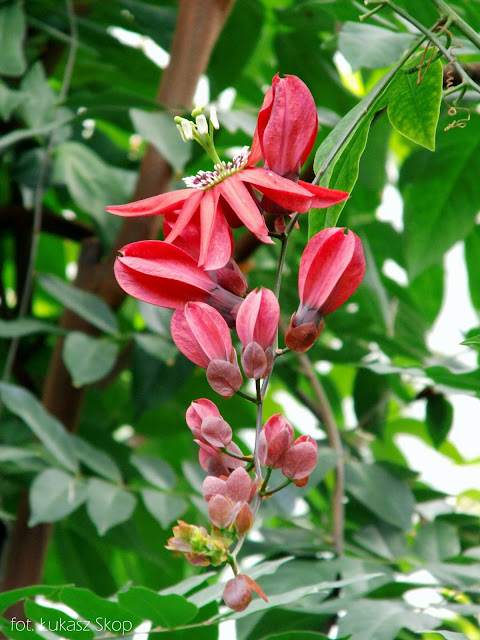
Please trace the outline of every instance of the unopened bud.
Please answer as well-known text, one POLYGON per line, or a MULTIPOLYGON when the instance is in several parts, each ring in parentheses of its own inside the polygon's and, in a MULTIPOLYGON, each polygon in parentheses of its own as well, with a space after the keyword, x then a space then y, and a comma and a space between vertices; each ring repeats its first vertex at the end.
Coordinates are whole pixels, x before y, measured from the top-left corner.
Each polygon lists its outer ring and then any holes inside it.
POLYGON ((265 594, 258 584, 248 576, 244 574, 238 574, 235 578, 227 582, 223 594, 223 598, 226 605, 230 608, 236 611, 242 611, 246 609, 252 600, 252 588, 264 601, 269 602, 265 594))
POLYGON ((207 442, 215 447, 221 448, 229 445, 232 439, 232 430, 228 423, 220 417, 208 416, 202 421, 201 433, 207 442))
POLYGON ((191 113, 191 114, 193 118, 197 118, 197 116, 201 115, 203 112, 205 108, 205 105, 199 104, 198 106, 197 104, 191 113))
POLYGON ((282 459, 282 473, 288 478, 295 480, 303 479, 309 476, 315 467, 317 462, 317 451, 318 447, 316 442, 310 436, 300 436, 295 442, 287 451, 282 459))
POLYGON ((265 351, 258 343, 253 341, 247 344, 242 351, 241 361, 244 372, 246 376, 257 380, 264 376, 267 369, 267 360, 265 351))
POLYGON ((234 506, 232 501, 228 497, 218 494, 211 498, 208 504, 208 514, 210 522, 215 526, 221 529, 228 528, 232 523, 234 515, 234 506))
POLYGON ((220 127, 219 123, 218 121, 216 108, 213 105, 210 109, 210 120, 212 124, 212 125, 217 131, 220 127))
POLYGON ((192 124, 189 120, 183 119, 182 119, 180 124, 181 126, 186 140, 193 140, 193 128, 192 124))
POLYGON ((197 116, 196 117, 196 123, 197 129, 200 134, 204 135, 208 134, 208 123, 205 116, 202 114, 197 116))
POLYGON ((179 125, 181 124, 176 124, 176 126, 178 130, 179 131, 183 142, 187 142, 187 140, 184 133, 183 128, 179 125))
POLYGON ((246 533, 252 527, 253 521, 253 515, 250 506, 245 502, 243 502, 240 507, 234 521, 235 531, 236 529, 237 534, 242 535, 246 533))

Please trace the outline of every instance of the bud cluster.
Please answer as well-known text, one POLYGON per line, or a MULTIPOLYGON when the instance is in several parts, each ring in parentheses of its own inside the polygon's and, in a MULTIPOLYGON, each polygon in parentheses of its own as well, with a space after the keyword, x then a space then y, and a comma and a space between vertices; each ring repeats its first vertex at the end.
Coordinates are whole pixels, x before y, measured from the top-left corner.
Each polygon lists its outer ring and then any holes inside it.
POLYGON ((286 349, 278 350, 278 329, 280 318, 279 293, 286 243, 299 214, 308 212, 310 208, 325 208, 345 200, 349 194, 300 181, 299 173, 314 145, 318 125, 315 105, 308 89, 298 77, 276 75, 263 102, 251 148, 246 147, 230 162, 221 161, 213 143, 214 130, 219 127, 215 109, 211 107, 208 121, 202 105, 192 110, 192 120, 181 117, 174 118, 184 141, 196 140, 212 159, 215 168, 185 179, 187 188, 121 206, 108 207, 108 211, 120 216, 163 215, 164 241, 150 240, 133 243, 120 250, 114 272, 122 289, 141 300, 174 310, 170 331, 177 348, 189 359, 204 370, 212 390, 227 400, 236 394, 257 405, 256 441, 253 453, 244 454, 234 440, 234 433, 214 402, 203 397, 190 403, 185 420, 199 449, 199 463, 207 475, 203 483, 203 496, 207 504, 210 529, 179 521, 166 548, 182 553, 190 563, 201 566, 230 564, 236 577, 225 584, 224 601, 230 608, 241 612, 252 600, 252 590, 266 600, 265 594, 251 578, 238 572, 236 556, 246 533, 250 530, 261 502, 290 483, 304 487, 317 462, 317 444, 310 436, 295 436, 292 426, 280 413, 269 417, 262 427, 264 398, 277 356, 289 350, 304 352, 312 346, 322 331, 325 317, 345 302, 359 286, 366 268, 361 241, 353 232, 341 228, 323 229, 310 240, 301 257, 299 273, 299 308, 293 313, 285 338, 286 349), (232 257, 234 248, 233 229, 244 226, 263 244, 274 244, 273 236, 283 240, 274 291, 263 287, 247 292, 247 280, 232 257), (272 470, 280 470, 287 480, 278 487, 269 487, 272 470), (255 397, 243 391, 244 376, 255 381, 255 397), (275 232, 269 232, 263 212, 275 215, 275 232), (264 167, 254 166, 263 157, 264 167))

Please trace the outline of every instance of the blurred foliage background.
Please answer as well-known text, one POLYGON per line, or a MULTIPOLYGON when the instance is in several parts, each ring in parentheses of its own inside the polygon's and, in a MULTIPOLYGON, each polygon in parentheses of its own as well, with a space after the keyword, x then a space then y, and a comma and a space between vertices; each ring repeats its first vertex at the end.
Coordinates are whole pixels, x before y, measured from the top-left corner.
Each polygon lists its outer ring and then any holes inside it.
MULTIPOLYGON (((299 75, 312 91, 319 113, 318 155, 304 169, 304 178, 311 180, 325 158, 330 131, 345 131, 345 119, 419 36, 413 25, 388 5, 361 23, 358 16, 368 9, 354 0, 240 0, 233 2, 103 0, 3 0, 0 4, 0 364, 2 368, 0 440, 0 502, 3 590, 42 584, 36 591, 0 596, 3 610, 25 595, 41 594, 71 607, 81 616, 125 616, 173 629, 161 637, 192 637, 176 627, 212 622, 195 628, 195 638, 218 638, 217 581, 163 549, 175 519, 207 524, 196 448, 185 422, 185 411, 192 400, 203 396, 216 402, 239 444, 252 444, 256 409, 238 397, 223 401, 210 390, 203 373, 176 351, 169 333, 170 312, 122 297, 110 269, 118 246, 158 233, 158 226, 127 225, 105 212, 105 207, 182 186, 180 179, 210 164, 199 148, 181 142, 170 115, 189 111, 200 75, 199 96, 217 106, 221 126, 216 145, 224 158, 251 141, 263 95, 275 73, 299 75), (178 584, 148 607, 142 587, 156 592, 178 584), (173 71, 164 70, 171 46, 173 71), (119 592, 118 603, 102 600, 119 592)), ((299 434, 308 433, 319 440, 319 465, 305 489, 288 488, 262 506, 256 525, 242 552, 245 562, 263 561, 251 572, 279 610, 262 603, 234 616, 238 640, 273 638, 348 637, 353 640, 480 639, 480 591, 479 388, 478 347, 480 300, 480 139, 479 94, 469 85, 455 114, 450 109, 456 93, 442 95, 462 80, 446 58, 429 61, 432 46, 422 61, 420 54, 398 71, 330 164, 321 183, 353 191, 337 222, 361 235, 367 254, 367 276, 353 299, 333 315, 308 357, 328 397, 342 440, 345 464, 345 553, 333 554, 332 509, 338 454, 330 448, 308 379, 292 353, 279 360, 265 406, 265 416, 284 411, 299 434), (445 300, 445 254, 460 242, 461 270, 449 274, 453 285, 467 273, 471 305, 454 309, 452 330, 471 345, 433 351, 431 338, 445 300), (450 461, 451 482, 426 483, 426 470, 438 460, 450 461), (426 452, 424 465, 412 465, 402 444, 406 438, 426 452), (456 478, 470 468, 478 479, 456 491, 456 478), (461 451, 452 435, 453 424, 466 445, 461 451)), ((299 258, 310 234, 335 222, 340 209, 303 216, 289 246, 281 297, 282 313, 286 321, 298 305, 297 281, 299 258)), ((273 285, 279 247, 258 246, 240 229, 236 253, 251 287, 273 285)), ((480 51, 454 24, 432 31, 475 81, 480 78, 480 51)), ((429 30, 439 18, 438 2, 399 0, 398 7, 429 30)), ((453 0, 448 3, 475 32, 480 31, 480 6, 477 1, 453 0)), ((24 614, 32 620, 55 615, 30 601, 24 614)), ((6 637, 16 637, 6 620, 0 622, 6 637)))

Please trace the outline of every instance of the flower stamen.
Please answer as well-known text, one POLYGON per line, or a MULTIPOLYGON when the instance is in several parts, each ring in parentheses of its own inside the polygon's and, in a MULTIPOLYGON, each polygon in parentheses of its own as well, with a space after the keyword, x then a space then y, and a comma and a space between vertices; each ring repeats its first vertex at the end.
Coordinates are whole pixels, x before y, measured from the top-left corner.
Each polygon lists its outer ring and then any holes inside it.
POLYGON ((222 161, 214 166, 214 171, 199 171, 196 175, 182 178, 187 187, 206 190, 214 186, 230 176, 242 170, 247 164, 250 151, 249 146, 244 146, 239 154, 235 155, 232 160, 228 162, 222 161))

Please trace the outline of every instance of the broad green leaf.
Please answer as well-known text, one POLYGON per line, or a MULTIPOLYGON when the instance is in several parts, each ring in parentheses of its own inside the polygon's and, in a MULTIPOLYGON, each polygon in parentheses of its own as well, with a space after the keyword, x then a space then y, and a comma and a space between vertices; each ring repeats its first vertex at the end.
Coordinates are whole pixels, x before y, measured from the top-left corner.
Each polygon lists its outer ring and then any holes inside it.
MULTIPOLYGON (((269 635, 264 638, 264 640, 329 640, 329 638, 323 634, 312 631, 289 631, 278 634, 269 635)), ((344 637, 344 639, 340 638, 337 640, 348 640, 344 637)))
POLYGON ((13 113, 25 99, 25 93, 21 91, 10 90, 5 84, 0 81, 0 118, 6 121, 8 121, 13 113))
POLYGON ((445 440, 453 424, 453 407, 443 394, 439 393, 435 393, 427 398, 426 413, 426 424, 428 432, 434 444, 437 449, 445 440))
POLYGON ((457 555, 461 552, 460 542, 456 528, 448 523, 440 521, 434 521, 420 526, 417 530, 413 547, 413 552, 426 562, 438 562, 457 555))
POLYGON ((13 2, 8 2, 0 4, 0 42, 2 43, 0 57, 0 75, 11 76, 19 76, 24 73, 26 66, 26 62, 23 47, 25 28, 25 18, 22 6, 23 3, 18 0, 13 2))
POLYGON ((206 581, 208 579, 217 574, 213 571, 211 572, 205 573, 187 578, 176 584, 172 586, 162 590, 160 593, 163 595, 173 594, 184 595, 206 581))
POLYGON ((162 489, 170 489, 175 485, 176 481, 175 474, 169 464, 163 460, 154 457, 135 454, 130 457, 130 461, 147 481, 156 486, 162 489))
POLYGON ((477 349, 480 349, 480 334, 477 334, 461 342, 462 345, 470 346, 477 349))
POLYGON ((115 315, 104 301, 103 299, 96 295, 82 290, 51 274, 39 274, 36 279, 42 287, 53 297, 88 322, 101 330, 111 334, 117 334, 118 330, 117 323, 115 315))
POLYGON ((345 22, 339 34, 338 45, 339 50, 351 66, 353 72, 361 68, 376 69, 388 67, 393 64, 399 59, 403 52, 414 40, 414 35, 406 33, 397 33, 381 27, 364 23, 345 22))
POLYGON ((351 494, 368 509, 387 522, 401 529, 409 529, 411 525, 414 505, 414 499, 412 493, 402 482, 378 465, 349 462, 345 466, 346 489, 351 494))
POLYGON ((63 518, 75 510, 85 501, 87 493, 87 485, 74 477, 59 469, 49 468, 36 477, 31 486, 29 496, 31 517, 30 515, 29 526, 33 526, 45 522, 54 522, 63 518))
POLYGON ((135 342, 139 347, 152 356, 163 362, 168 363, 173 361, 178 353, 176 346, 168 339, 160 335, 144 333, 137 333, 134 337, 135 342))
POLYGON ((105 211, 106 206, 127 202, 133 189, 134 181, 134 173, 113 166, 104 162, 102 158, 84 144, 69 140, 57 146, 53 164, 53 172, 52 181, 65 185, 76 205, 92 216, 100 226, 104 234, 111 239, 114 235, 119 224, 118 219, 105 211))
POLYGON ((167 112, 149 112, 138 109, 130 109, 130 115, 136 132, 142 136, 147 142, 151 143, 175 170, 181 172, 184 168, 190 157, 191 153, 191 145, 183 141, 172 116, 167 112))
POLYGON ((40 440, 60 465, 71 471, 77 471, 78 467, 74 446, 69 434, 60 422, 49 413, 45 409, 33 394, 21 387, 5 383, 0 383, 0 396, 4 404, 11 412, 20 417, 40 440))
POLYGON ((187 501, 178 496, 163 493, 159 491, 148 489, 142 489, 141 494, 146 507, 150 514, 159 522, 163 529, 167 529, 169 525, 184 513, 188 507, 187 501))
POLYGON ((94 634, 93 630, 86 628, 85 622, 71 617, 63 611, 50 607, 42 606, 31 600, 27 600, 25 604, 25 614, 27 618, 41 624, 49 631, 54 632, 64 638, 71 640, 89 640, 93 638, 94 634))
POLYGON ((32 130, 49 124, 58 119, 60 120, 68 114, 68 110, 64 110, 60 113, 56 113, 56 106, 57 96, 50 86, 46 77, 43 65, 37 61, 29 70, 22 80, 21 85, 22 91, 26 94, 27 98, 22 104, 21 110, 23 117, 27 124, 32 130))
POLYGON ((439 114, 442 95, 443 69, 441 62, 438 60, 431 64, 420 83, 417 83, 417 75, 402 71, 398 72, 388 91, 388 115, 391 123, 402 135, 432 151, 435 151, 435 136, 439 114))
POLYGON ((104 451, 94 446, 78 436, 74 435, 73 438, 75 449, 79 461, 100 475, 114 482, 121 482, 122 477, 119 468, 111 456, 104 451))
MULTIPOLYGON (((55 596, 55 601, 63 603, 78 613, 81 619, 90 621, 96 631, 108 633, 113 631, 111 624, 118 621, 119 628, 116 632, 123 631, 123 635, 133 630, 142 620, 139 614, 125 610, 119 603, 101 598, 87 589, 76 588, 68 586, 57 590, 55 596), (108 623, 110 628, 106 628, 108 623)), ((54 599, 51 595, 50 600, 54 599)))
POLYGON ((4 445, 0 445, 0 462, 20 460, 25 458, 38 457, 38 452, 33 450, 21 447, 8 446, 4 445))
POLYGON ((99 534, 103 535, 112 527, 130 518, 135 508, 136 500, 132 494, 120 487, 111 484, 99 479, 91 479, 88 484, 87 511, 99 534))
POLYGON ((427 631, 423 630, 421 631, 425 640, 465 640, 466 636, 462 633, 445 630, 436 629, 435 631, 427 631))
POLYGON ((69 332, 64 342, 62 355, 65 364, 72 378, 73 386, 80 387, 101 380, 109 373, 115 364, 118 354, 118 347, 115 343, 103 338, 95 338, 81 332, 69 332))
POLYGON ((401 628, 406 628, 415 632, 427 628, 436 626, 439 621, 430 615, 415 611, 402 602, 385 600, 373 600, 361 599, 348 605, 346 615, 340 618, 338 624, 338 634, 343 635, 352 634, 356 640, 394 640, 401 628))
POLYGON ((417 275, 432 265, 440 263, 448 249, 458 241, 466 237, 474 227, 480 199, 480 182, 478 178, 480 171, 480 117, 473 114, 466 128, 455 128, 446 132, 442 129, 447 123, 444 118, 437 134, 436 152, 432 155, 429 151, 420 150, 409 157, 403 165, 400 177, 401 190, 404 199, 405 249, 408 272, 411 277, 417 275))
POLYGON ((404 533, 386 523, 380 522, 375 525, 371 524, 359 529, 353 536, 356 543, 368 550, 379 556, 390 560, 394 560, 407 554, 407 550, 404 533))
POLYGON ((431 378, 437 383, 446 387, 468 391, 478 392, 480 388, 480 368, 466 373, 454 373, 445 367, 439 366, 425 367, 425 374, 431 378))
POLYGON ((127 591, 118 593, 119 604, 126 609, 131 611, 145 619, 151 620, 154 626, 159 626, 170 628, 187 624, 194 619, 198 612, 198 607, 183 597, 177 594, 161 595, 143 587, 132 587, 127 591))
POLYGON ((11 640, 23 640, 27 637, 33 640, 44 640, 44 636, 39 635, 34 629, 32 623, 29 624, 28 621, 18 620, 13 620, 7 621, 0 617, 0 628, 3 632, 2 636, 11 640))
POLYGON ((37 333, 45 333, 64 334, 65 330, 57 325, 52 324, 47 322, 30 318, 20 318, 13 320, 0 320, 0 338, 6 338, 21 337, 37 333))
MULTIPOLYGON (((480 225, 476 225, 465 239, 465 258, 468 274, 468 280, 471 302, 478 313, 480 310, 480 270, 478 267, 478 257, 480 254, 480 225)), ((466 343, 472 345, 475 343, 466 343)))
POLYGON ((3 613, 7 608, 25 598, 32 597, 39 595, 43 595, 48 598, 56 591, 57 591, 59 587, 53 586, 35 585, 0 593, 0 613, 3 613))
POLYGON ((4 151, 8 147, 22 141, 39 136, 43 136, 50 133, 55 130, 59 129, 74 120, 74 116, 66 116, 56 120, 35 128, 21 129, 17 129, 6 134, 0 137, 0 152, 4 151))

